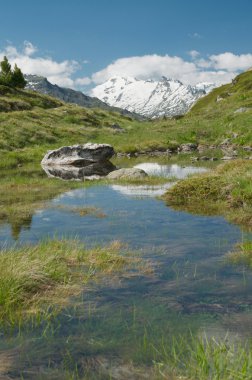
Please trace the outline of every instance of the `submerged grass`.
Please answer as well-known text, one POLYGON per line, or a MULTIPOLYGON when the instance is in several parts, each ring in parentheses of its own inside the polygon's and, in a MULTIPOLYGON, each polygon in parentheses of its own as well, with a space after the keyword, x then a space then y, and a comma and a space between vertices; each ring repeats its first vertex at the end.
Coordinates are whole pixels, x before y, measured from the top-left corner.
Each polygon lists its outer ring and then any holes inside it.
POLYGON ((239 243, 236 247, 234 251, 228 254, 227 257, 228 262, 234 265, 244 265, 252 269, 252 241, 247 241, 245 242, 239 243))
POLYGON ((184 209, 191 212, 209 215, 217 214, 225 216, 229 220, 236 223, 244 225, 248 228, 252 228, 252 162, 249 160, 236 160, 225 164, 220 165, 213 171, 189 178, 179 182, 169 190, 164 197, 168 204, 180 209, 184 209))
POLYGON ((44 302, 58 306, 66 298, 70 295, 79 293, 86 282, 92 278, 98 277, 99 273, 108 274, 124 269, 139 262, 136 258, 121 255, 122 244, 118 242, 113 242, 109 246, 87 249, 79 242, 75 240, 49 240, 40 243, 34 246, 26 246, 16 249, 5 249, 0 252, 0 323, 8 322, 12 323, 16 321, 17 316, 20 320, 28 318, 29 313, 36 314, 44 302))

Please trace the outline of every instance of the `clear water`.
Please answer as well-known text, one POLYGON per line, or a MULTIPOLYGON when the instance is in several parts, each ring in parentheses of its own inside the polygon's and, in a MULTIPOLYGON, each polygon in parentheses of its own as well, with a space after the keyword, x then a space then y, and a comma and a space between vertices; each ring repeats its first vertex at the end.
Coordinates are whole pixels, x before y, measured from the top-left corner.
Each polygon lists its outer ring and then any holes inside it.
MULTIPOLYGON (((233 248, 236 243, 246 238, 246 233, 236 226, 230 224, 221 217, 198 216, 173 210, 162 201, 154 197, 165 189, 161 187, 144 187, 108 185, 80 189, 67 192, 53 199, 45 208, 37 210, 33 216, 30 225, 22 229, 18 238, 18 243, 30 242, 34 243, 45 237, 77 237, 89 246, 108 243, 114 240, 125 242, 141 256, 150 260, 155 264, 155 273, 151 276, 138 275, 129 277, 125 274, 118 280, 108 278, 98 284, 91 284, 89 291, 85 291, 79 299, 74 299, 71 306, 52 322, 47 333, 41 337, 42 327, 22 333, 22 337, 0 337, 2 347, 10 349, 20 345, 21 358, 17 365, 18 369, 10 371, 13 377, 22 369, 24 378, 45 378, 64 378, 58 367, 74 369, 74 363, 97 366, 103 370, 107 366, 121 368, 121 373, 112 372, 112 379, 138 379, 129 368, 125 369, 121 363, 132 361, 142 366, 151 364, 151 359, 142 347, 143 336, 148 335, 148 339, 158 345, 163 336, 167 339, 173 335, 184 333, 190 329, 195 334, 205 333, 210 336, 224 336, 228 332, 231 340, 251 336, 252 320, 250 312, 252 303, 252 276, 245 268, 235 268, 228 265, 224 255, 233 248), (103 219, 93 215, 81 216, 70 211, 70 207, 88 207, 97 207, 104 215, 103 219), (51 373, 42 375, 50 362, 57 369, 55 377, 51 373), (24 357, 29 359, 23 363, 24 357)), ((176 170, 168 165, 158 169, 158 165, 151 163, 152 167, 145 164, 145 169, 173 176, 176 172, 179 179, 193 170, 176 166, 176 170)), ((10 225, 0 226, 0 243, 3 245, 15 243, 10 225)), ((103 374, 100 378, 105 380, 107 375, 103 374)))

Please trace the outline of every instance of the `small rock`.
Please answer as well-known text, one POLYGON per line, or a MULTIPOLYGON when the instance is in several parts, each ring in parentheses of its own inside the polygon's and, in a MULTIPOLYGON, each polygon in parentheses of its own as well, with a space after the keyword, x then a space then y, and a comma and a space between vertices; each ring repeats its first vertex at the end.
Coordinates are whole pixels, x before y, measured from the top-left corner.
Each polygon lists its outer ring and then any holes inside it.
POLYGON ((125 129, 120 126, 119 124, 115 123, 113 124, 109 127, 118 132, 125 132, 125 129))
POLYGON ((247 112, 250 108, 246 107, 242 107, 240 108, 235 111, 234 110, 234 114, 247 112))
POLYGON ((252 147, 250 146, 246 146, 242 148, 244 149, 242 150, 248 151, 252 151, 252 147))
POLYGON ((148 175, 144 170, 136 168, 123 168, 114 171, 108 174, 107 177, 109 179, 139 179, 147 177, 148 175))
POLYGON ((206 156, 203 156, 201 157, 200 158, 201 161, 206 161, 210 160, 210 157, 206 156))
POLYGON ((197 150, 197 147, 198 145, 194 143, 188 143, 184 144, 181 144, 178 149, 178 152, 183 153, 187 153, 197 150))
POLYGON ((227 138, 221 142, 220 146, 227 145, 229 145, 231 141, 231 139, 229 138, 227 138))
POLYGON ((201 144, 199 145, 198 145, 197 149, 199 152, 200 153, 201 153, 208 149, 209 147, 207 145, 201 144))
POLYGON ((236 158, 237 157, 231 156, 224 156, 220 159, 223 160, 232 160, 236 158))

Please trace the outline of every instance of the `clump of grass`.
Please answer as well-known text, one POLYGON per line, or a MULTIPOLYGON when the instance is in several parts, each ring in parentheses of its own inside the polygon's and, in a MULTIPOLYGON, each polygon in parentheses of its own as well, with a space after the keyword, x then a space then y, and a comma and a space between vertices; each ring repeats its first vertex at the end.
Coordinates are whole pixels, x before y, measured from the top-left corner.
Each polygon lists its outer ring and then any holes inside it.
POLYGON ((226 339, 222 340, 211 339, 204 337, 200 338, 191 336, 190 338, 186 338, 182 337, 175 337, 169 346, 163 345, 160 350, 156 350, 156 355, 161 357, 161 360, 155 362, 157 372, 165 378, 168 374, 173 373, 183 379, 206 380, 229 380, 233 379, 250 380, 252 371, 252 348, 251 344, 231 343, 226 339))
POLYGON ((84 284, 92 278, 96 278, 101 274, 110 274, 135 264, 138 260, 128 256, 121 255, 122 245, 120 242, 114 242, 106 247, 98 247, 90 249, 86 249, 81 243, 75 240, 50 240, 39 243, 34 246, 25 246, 18 249, 13 248, 0 251, 0 322, 6 321, 15 321, 16 316, 24 320, 30 312, 34 313, 38 313, 43 302, 59 305, 59 300, 73 294, 78 294, 82 289, 84 284))
POLYGON ((228 262, 234 265, 243 265, 248 266, 251 270, 252 268, 252 241, 248 241, 241 243, 236 246, 235 250, 227 255, 228 262))
POLYGON ((180 181, 168 191, 164 197, 168 204, 180 209, 184 209, 195 213, 208 214, 212 215, 217 214, 223 215, 231 221, 244 225, 250 228, 252 224, 252 162, 248 160, 237 160, 218 166, 215 170, 180 181))

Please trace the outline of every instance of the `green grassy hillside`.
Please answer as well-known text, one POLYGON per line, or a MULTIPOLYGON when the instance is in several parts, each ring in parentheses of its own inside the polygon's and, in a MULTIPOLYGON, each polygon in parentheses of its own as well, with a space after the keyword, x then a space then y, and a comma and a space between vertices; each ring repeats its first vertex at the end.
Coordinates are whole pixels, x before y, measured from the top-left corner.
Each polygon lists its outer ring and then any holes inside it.
POLYGON ((130 152, 146 150, 175 148, 182 143, 193 142, 200 144, 217 146, 225 139, 229 138, 229 144, 239 147, 252 144, 252 71, 247 71, 234 79, 232 83, 217 88, 196 103, 189 113, 178 119, 166 119, 140 122, 113 112, 96 109, 89 109, 64 103, 48 96, 25 90, 18 90, 0 85, 0 167, 14 167, 21 163, 34 160, 39 162, 47 150, 66 144, 84 143, 89 141, 110 143, 119 151, 130 152), (120 128, 113 127, 116 123, 120 128))

